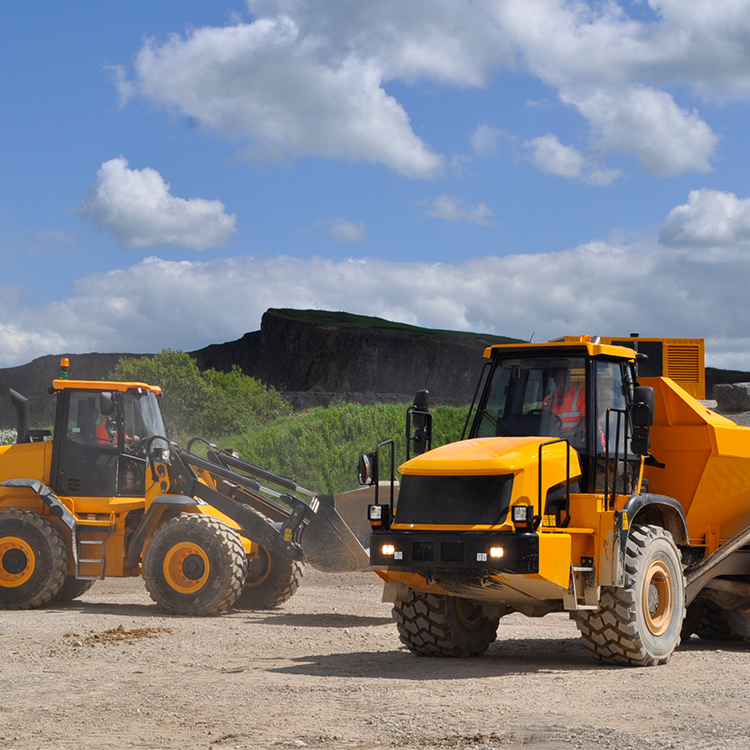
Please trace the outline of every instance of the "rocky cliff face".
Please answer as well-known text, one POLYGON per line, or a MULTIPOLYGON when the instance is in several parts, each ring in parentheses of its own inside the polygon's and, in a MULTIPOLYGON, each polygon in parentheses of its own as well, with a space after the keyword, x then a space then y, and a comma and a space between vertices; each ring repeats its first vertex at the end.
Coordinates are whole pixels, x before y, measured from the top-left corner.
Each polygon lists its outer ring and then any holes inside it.
MULTIPOLYGON (((269 310, 264 314, 260 330, 247 334, 237 341, 213 345, 192 353, 200 369, 230 370, 234 365, 284 394, 297 410, 344 400, 365 403, 388 402, 410 402, 417 389, 428 388, 432 404, 464 404, 471 400, 483 361, 482 354, 487 345, 512 340, 451 332, 444 332, 391 323, 375 318, 317 311, 269 310)), ((53 425, 55 399, 47 393, 53 379, 59 376, 59 355, 49 355, 19 367, 0 369, 0 428, 16 427, 16 415, 7 395, 9 386, 29 398, 32 425, 53 425)), ((127 354, 86 354, 70 356, 70 379, 105 380, 121 357, 127 354)))
POLYGON ((235 363, 246 373, 284 393, 298 408, 344 400, 366 403, 383 402, 410 402, 416 390, 426 388, 431 392, 431 403, 465 404, 471 401, 483 361, 483 352, 487 346, 507 339, 436 332, 409 326, 400 326, 390 329, 367 325, 368 319, 350 315, 336 323, 327 323, 311 311, 301 316, 294 311, 270 310, 264 314, 260 331, 248 334, 237 341, 193 352, 201 369, 228 370, 235 363))

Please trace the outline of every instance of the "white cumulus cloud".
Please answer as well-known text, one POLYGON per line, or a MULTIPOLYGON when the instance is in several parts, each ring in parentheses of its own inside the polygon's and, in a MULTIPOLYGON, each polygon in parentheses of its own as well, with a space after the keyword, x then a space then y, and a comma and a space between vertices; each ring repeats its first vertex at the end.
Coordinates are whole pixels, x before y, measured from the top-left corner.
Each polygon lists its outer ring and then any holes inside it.
POLYGON ((77 209, 82 218, 91 221, 97 229, 111 233, 122 246, 144 249, 163 244, 200 250, 225 246, 235 231, 236 216, 226 214, 224 205, 220 201, 195 198, 188 200, 171 195, 170 186, 155 169, 129 169, 127 160, 121 156, 103 163, 96 180, 88 192, 88 196, 77 209))
POLYGON ((676 207, 671 210, 659 233, 659 240, 667 246, 707 248, 750 248, 750 199, 740 199, 734 194, 705 188, 690 192, 687 203, 676 207))
POLYGON ((524 144, 530 151, 528 158, 537 168, 545 172, 572 179, 577 179, 590 184, 600 186, 609 185, 617 179, 622 176, 622 171, 614 169, 599 169, 592 157, 571 146, 564 146, 554 134, 549 134, 529 140, 524 144))
POLYGON ((466 221, 485 226, 494 224, 495 214, 483 203, 468 205, 462 200, 450 195, 444 194, 433 200, 426 212, 429 217, 457 221, 466 221))
POLYGON ((359 243, 363 241, 364 237, 364 222, 356 223, 343 219, 333 219, 328 222, 330 236, 340 242, 345 243, 359 243))

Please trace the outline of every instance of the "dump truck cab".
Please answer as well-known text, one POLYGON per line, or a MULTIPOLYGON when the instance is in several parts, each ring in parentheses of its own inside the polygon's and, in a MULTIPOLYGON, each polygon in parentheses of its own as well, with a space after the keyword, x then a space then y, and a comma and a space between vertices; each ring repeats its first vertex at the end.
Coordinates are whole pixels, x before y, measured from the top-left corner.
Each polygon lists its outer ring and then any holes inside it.
MULTIPOLYGON (((645 361, 630 340, 623 347, 581 335, 539 344, 509 344, 490 347, 462 440, 418 454, 403 463, 397 500, 379 501, 370 508, 372 565, 386 582, 384 598, 394 602, 394 614, 403 643, 416 653, 461 656, 478 655, 494 640, 498 618, 512 611, 538 617, 554 611, 568 611, 577 622, 587 646, 603 661, 640 666, 665 662, 679 643, 686 606, 695 600, 710 611, 710 598, 743 613, 750 604, 750 557, 743 548, 750 542, 750 483, 743 480, 750 462, 750 431, 704 408, 672 379, 661 375, 638 381, 639 362, 645 361), (731 492, 732 503, 718 508, 715 500, 720 492, 731 492), (734 481, 726 472, 734 466, 734 481)), ((427 410, 414 405, 411 416, 429 433, 427 410)), ((412 436, 407 426, 408 444, 430 446, 430 435, 412 436)))

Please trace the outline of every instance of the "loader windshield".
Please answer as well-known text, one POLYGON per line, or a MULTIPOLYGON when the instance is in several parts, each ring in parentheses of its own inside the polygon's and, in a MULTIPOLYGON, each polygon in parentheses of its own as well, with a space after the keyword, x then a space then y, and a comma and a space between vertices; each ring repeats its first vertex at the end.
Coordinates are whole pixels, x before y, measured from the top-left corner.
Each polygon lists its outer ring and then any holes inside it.
POLYGON ((581 357, 516 357, 498 360, 493 369, 490 382, 484 393, 472 432, 472 437, 509 436, 538 436, 565 437, 575 447, 585 447, 586 377, 585 359, 581 357))

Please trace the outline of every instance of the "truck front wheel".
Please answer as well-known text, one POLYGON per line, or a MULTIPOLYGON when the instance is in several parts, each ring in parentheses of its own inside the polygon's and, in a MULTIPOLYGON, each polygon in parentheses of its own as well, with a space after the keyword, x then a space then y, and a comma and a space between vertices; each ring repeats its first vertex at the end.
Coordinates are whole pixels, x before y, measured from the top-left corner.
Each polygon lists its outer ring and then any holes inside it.
POLYGON ((421 592, 410 589, 406 600, 394 603, 393 614, 401 640, 413 653, 424 656, 469 657, 482 655, 496 638, 499 617, 488 617, 483 613, 481 605, 456 597, 421 592))
POLYGON ((637 525, 632 527, 627 543, 625 562, 625 582, 623 587, 601 587, 600 608, 595 611, 580 611, 576 613, 576 622, 586 645, 599 659, 607 663, 648 666, 666 663, 680 642, 680 634, 685 613, 685 580, 681 562, 681 555, 670 533, 658 526, 637 525))
POLYGON ((210 516, 183 513, 158 528, 148 542, 143 561, 143 577, 151 597, 167 612, 184 615, 212 615, 224 612, 231 607, 242 591, 247 571, 247 563, 243 545, 237 534, 226 524, 210 516))

